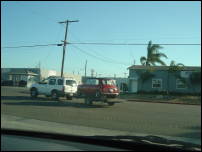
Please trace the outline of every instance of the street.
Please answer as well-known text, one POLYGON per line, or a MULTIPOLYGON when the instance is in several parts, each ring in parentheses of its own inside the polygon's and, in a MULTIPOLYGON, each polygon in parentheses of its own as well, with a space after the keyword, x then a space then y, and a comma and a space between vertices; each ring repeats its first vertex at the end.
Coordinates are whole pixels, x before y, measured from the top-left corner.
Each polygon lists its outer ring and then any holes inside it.
POLYGON ((117 100, 115 106, 108 106, 107 104, 96 102, 98 103, 93 103, 93 106, 88 106, 84 104, 84 100, 82 99, 73 98, 73 100, 67 100, 63 97, 60 102, 56 101, 52 101, 51 98, 47 98, 44 96, 40 96, 36 99, 31 99, 28 91, 26 88, 10 87, 1 87, 1 114, 16 116, 34 119, 60 123, 91 127, 124 131, 139 133, 168 136, 179 137, 192 138, 201 140, 201 106, 187 105, 154 103, 138 102, 130 102, 118 99, 117 100))

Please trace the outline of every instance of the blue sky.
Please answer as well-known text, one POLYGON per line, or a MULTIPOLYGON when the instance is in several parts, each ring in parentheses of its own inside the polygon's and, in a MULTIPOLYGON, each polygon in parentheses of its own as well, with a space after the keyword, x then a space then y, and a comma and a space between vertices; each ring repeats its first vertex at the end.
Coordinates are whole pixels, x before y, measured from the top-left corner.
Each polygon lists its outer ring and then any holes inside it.
MULTIPOLYGON (((14 1, 12 2, 1 2, 1 46, 15 46, 41 44, 60 43, 64 39, 65 25, 58 24, 59 21, 63 21, 67 19, 72 20, 79 20, 79 22, 70 24, 68 30, 68 34, 67 38, 69 42, 101 42, 124 43, 148 43, 149 39, 154 43, 201 43, 201 2, 137 2, 133 1, 123 2, 118 1, 88 2, 77 1, 67 2, 63 1, 59 2, 54 1, 46 2, 33 2, 14 1)), ((92 68, 99 74, 103 76, 124 76, 124 72, 128 73, 127 67, 131 66, 135 60, 135 64, 140 64, 140 56, 146 56, 146 46, 108 46, 86 45, 75 45, 69 45, 67 46, 67 50, 65 58, 64 71, 69 73, 84 74, 85 59, 88 61, 87 72, 89 76, 92 68)), ((11 49, 1 48, 1 67, 36 67, 40 61, 42 68, 61 71, 62 47, 54 46, 43 47, 25 48, 11 49)), ((160 51, 167 55, 168 59, 163 60, 169 65, 171 60, 190 66, 201 66, 201 46, 163 46, 164 48, 160 51)))

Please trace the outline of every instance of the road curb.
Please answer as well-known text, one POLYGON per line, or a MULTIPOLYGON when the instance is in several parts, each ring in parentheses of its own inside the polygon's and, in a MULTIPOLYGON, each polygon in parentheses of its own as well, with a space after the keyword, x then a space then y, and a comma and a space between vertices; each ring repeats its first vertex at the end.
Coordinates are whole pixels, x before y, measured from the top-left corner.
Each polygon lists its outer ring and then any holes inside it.
POLYGON ((171 104, 175 104, 186 105, 190 105, 201 106, 201 104, 189 104, 176 102, 176 103, 167 102, 155 101, 156 102, 153 101, 145 100, 131 99, 125 99, 128 101, 141 102, 154 103, 158 103, 171 104))

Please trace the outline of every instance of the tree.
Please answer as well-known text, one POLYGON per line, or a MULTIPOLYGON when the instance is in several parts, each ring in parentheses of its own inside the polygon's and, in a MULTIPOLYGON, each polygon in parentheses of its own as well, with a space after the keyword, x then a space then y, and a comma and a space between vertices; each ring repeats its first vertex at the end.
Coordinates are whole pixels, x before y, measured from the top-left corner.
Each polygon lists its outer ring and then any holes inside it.
POLYGON ((184 64, 180 63, 175 64, 177 63, 176 62, 172 60, 170 64, 169 71, 169 72, 173 72, 181 70, 184 68, 184 64))
POLYGON ((155 74, 150 73, 152 72, 148 70, 146 71, 142 73, 141 73, 140 77, 141 76, 142 83, 143 83, 147 80, 155 76, 153 75, 155 74))
POLYGON ((169 94, 169 77, 170 79, 169 74, 171 73, 175 73, 175 77, 178 78, 185 83, 185 81, 182 77, 181 79, 181 76, 175 72, 183 70, 184 66, 184 64, 180 63, 176 63, 176 62, 172 60, 170 63, 170 64, 167 75, 167 94, 169 94))
POLYGON ((162 57, 168 58, 167 57, 164 53, 162 53, 158 51, 164 47, 159 46, 161 45, 156 44, 152 44, 152 41, 149 41, 147 48, 147 57, 142 56, 140 59, 141 64, 146 66, 155 65, 157 64, 155 63, 158 63, 162 65, 166 65, 165 62, 162 61, 161 58, 162 57))

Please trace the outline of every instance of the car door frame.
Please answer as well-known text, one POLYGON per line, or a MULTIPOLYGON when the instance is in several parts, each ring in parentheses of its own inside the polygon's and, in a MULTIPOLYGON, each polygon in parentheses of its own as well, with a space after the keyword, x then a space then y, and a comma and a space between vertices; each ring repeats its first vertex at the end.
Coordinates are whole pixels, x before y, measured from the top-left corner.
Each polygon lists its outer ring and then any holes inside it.
POLYGON ((52 90, 55 89, 57 90, 57 86, 56 88, 57 84, 56 86, 57 82, 57 79, 55 78, 50 78, 48 82, 47 87, 45 89, 44 94, 49 95, 51 95, 52 90), (55 84, 50 84, 51 79, 52 80, 55 80, 55 84))
POLYGON ((47 83, 41 83, 39 82, 38 86, 39 84, 38 90, 39 94, 45 94, 46 89, 49 82, 49 79, 44 79, 47 80, 47 83))

